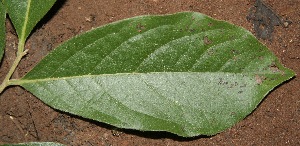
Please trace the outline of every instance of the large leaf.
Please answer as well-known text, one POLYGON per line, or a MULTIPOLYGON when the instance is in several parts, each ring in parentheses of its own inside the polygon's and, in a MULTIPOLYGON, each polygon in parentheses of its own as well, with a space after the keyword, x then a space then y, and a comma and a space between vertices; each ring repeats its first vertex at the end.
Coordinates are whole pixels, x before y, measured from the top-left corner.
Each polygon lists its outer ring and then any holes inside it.
POLYGON ((55 2, 57 0, 4 0, 4 2, 7 8, 7 14, 8 12, 10 18, 13 23, 19 38, 20 39, 26 39, 34 27, 40 20, 49 10, 55 2))
POLYGON ((6 11, 4 6, 2 2, 0 2, 0 63, 1 61, 4 53, 5 43, 5 25, 6 15, 6 11))
POLYGON ((244 29, 222 21, 218 21, 199 13, 184 12, 171 15, 159 16, 142 16, 123 20, 103 26, 76 37, 59 46, 45 58, 21 80, 17 80, 14 84, 19 84, 50 106, 60 110, 110 124, 118 127, 150 131, 168 131, 186 137, 201 135, 212 135, 222 131, 232 126, 253 111, 263 98, 276 86, 294 76, 294 72, 282 66, 276 57, 249 32, 244 29))

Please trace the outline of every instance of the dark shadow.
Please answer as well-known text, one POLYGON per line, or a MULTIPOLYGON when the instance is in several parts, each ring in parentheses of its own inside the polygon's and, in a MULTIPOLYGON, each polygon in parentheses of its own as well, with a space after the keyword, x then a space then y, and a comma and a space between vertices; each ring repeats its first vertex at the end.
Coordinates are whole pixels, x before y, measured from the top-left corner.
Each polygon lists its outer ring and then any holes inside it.
POLYGON ((65 4, 66 0, 57 0, 52 7, 45 15, 36 25, 31 32, 28 37, 29 38, 32 34, 33 33, 37 30, 39 29, 45 24, 53 18, 62 7, 65 4))
POLYGON ((127 129, 118 129, 118 130, 127 134, 135 135, 138 136, 146 138, 155 139, 160 139, 164 138, 171 139, 177 141, 182 141, 180 142, 188 141, 186 142, 196 140, 202 138, 209 138, 213 136, 207 136, 203 135, 192 137, 182 137, 175 134, 163 131, 142 131, 127 129))
POLYGON ((191 141, 196 140, 202 138, 209 138, 213 136, 208 136, 202 135, 194 137, 184 137, 178 136, 178 135, 163 131, 142 131, 131 129, 126 129, 118 128, 114 126, 105 123, 99 122, 94 120, 81 117, 82 116, 75 115, 65 112, 55 109, 54 109, 55 111, 69 116, 87 122, 91 124, 93 124, 106 129, 109 130, 127 134, 136 136, 141 137, 152 139, 163 139, 165 138, 183 142, 186 141, 191 141))

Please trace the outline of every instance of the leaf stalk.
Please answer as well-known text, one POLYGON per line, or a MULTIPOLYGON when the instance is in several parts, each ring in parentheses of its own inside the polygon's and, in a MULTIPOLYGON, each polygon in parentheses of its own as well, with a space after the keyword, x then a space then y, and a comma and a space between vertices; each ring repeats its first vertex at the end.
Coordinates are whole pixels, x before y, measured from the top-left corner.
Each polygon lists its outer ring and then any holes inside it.
POLYGON ((25 39, 20 39, 19 41, 17 54, 16 58, 13 63, 10 69, 5 78, 0 86, 0 93, 2 93, 5 88, 11 84, 9 84, 11 77, 15 71, 22 58, 27 54, 28 50, 23 51, 24 49, 25 43, 25 39))

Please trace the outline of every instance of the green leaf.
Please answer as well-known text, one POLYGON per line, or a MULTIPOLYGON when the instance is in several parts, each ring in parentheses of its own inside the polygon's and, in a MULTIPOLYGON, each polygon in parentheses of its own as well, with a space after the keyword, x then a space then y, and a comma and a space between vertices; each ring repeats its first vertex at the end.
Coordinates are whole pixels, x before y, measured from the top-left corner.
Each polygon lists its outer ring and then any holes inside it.
POLYGON ((203 14, 191 12, 184 12, 171 15, 159 16, 141 16, 123 20, 103 26, 71 39, 58 47, 46 57, 31 71, 22 80, 18 80, 13 84, 19 84, 50 106, 63 111, 123 128, 136 129, 146 131, 167 131, 181 136, 188 137, 200 135, 212 135, 225 130, 244 118, 253 111, 264 97, 276 86, 294 76, 294 72, 282 66, 276 57, 250 33, 246 30, 223 21, 215 20, 203 14))
POLYGON ((65 146, 63 145, 58 143, 48 142, 30 142, 28 143, 11 144, 6 144, 0 146, 65 146))
POLYGON ((0 63, 1 61, 4 53, 5 43, 5 37, 6 39, 5 34, 6 36, 5 31, 5 26, 6 14, 6 10, 2 2, 0 2, 0 63))
POLYGON ((26 39, 32 30, 35 26, 40 20, 49 10, 55 2, 57 0, 4 0, 4 4, 5 4, 7 8, 7 12, 10 18, 13 23, 19 38, 20 39, 26 39))

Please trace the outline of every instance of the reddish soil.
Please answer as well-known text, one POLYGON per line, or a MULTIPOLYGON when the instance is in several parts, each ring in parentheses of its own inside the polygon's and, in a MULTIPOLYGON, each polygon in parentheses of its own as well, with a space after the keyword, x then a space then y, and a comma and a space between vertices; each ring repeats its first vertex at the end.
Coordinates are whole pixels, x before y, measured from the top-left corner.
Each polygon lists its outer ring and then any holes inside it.
MULTIPOLYGON (((9 87, 4 93, 0 95, 0 144, 7 143, 13 143, 35 141, 50 141, 62 143, 68 145, 296 145, 300 145, 300 80, 296 77, 277 88, 265 97, 265 98, 259 106, 253 113, 233 127, 221 133, 211 137, 201 136, 193 138, 182 138, 172 134, 164 132, 143 132, 132 130, 117 129, 109 125, 85 119, 55 110, 49 107, 25 90, 19 87, 9 87)), ((30 49, 29 53, 22 61, 14 75, 14 78, 21 77, 32 68, 51 50, 61 43, 78 34, 99 26, 115 21, 139 15, 152 14, 162 14, 173 13, 181 11, 194 11, 203 13, 220 20, 225 20, 237 25, 244 27, 254 33, 253 24, 245 19, 250 9, 256 3, 252 0, 159 0, 91 0, 87 1, 67 0, 58 0, 56 4, 35 29, 27 42, 26 48, 30 49)), ((280 26, 275 26, 272 35, 272 40, 259 40, 264 44, 276 55, 285 66, 292 69, 299 75, 300 71, 300 0, 263 0, 267 5, 282 18, 293 22, 286 27, 280 26)), ((0 73, 0 80, 2 80, 7 72, 15 55, 17 40, 16 35, 9 21, 7 21, 7 42, 5 58, 2 62, 0 73)))

